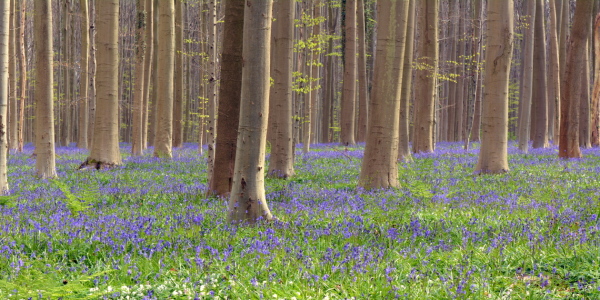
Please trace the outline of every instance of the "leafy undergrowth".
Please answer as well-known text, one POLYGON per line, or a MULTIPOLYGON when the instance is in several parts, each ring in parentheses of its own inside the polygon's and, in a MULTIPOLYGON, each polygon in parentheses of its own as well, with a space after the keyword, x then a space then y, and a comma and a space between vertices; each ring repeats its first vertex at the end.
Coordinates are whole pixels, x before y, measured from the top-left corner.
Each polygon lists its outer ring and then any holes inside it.
POLYGON ((555 148, 535 150, 525 156, 510 145, 510 173, 493 176, 477 176, 472 174, 477 158, 477 149, 464 152, 458 144, 441 143, 435 154, 415 155, 413 163, 401 163, 398 171, 402 188, 385 191, 364 191, 356 187, 362 156, 361 147, 347 149, 333 145, 316 145, 309 154, 296 153, 296 176, 287 180, 267 179, 267 199, 279 222, 251 228, 229 226, 226 222, 225 200, 203 197, 206 183, 205 157, 199 157, 193 144, 176 150, 172 161, 164 161, 147 156, 134 158, 126 155, 130 148, 122 148, 125 158, 122 168, 96 171, 76 171, 77 167, 85 158, 86 152, 71 147, 57 150, 58 181, 39 180, 34 177, 32 149, 9 156, 9 179, 12 195, 0 198, 0 299, 418 299, 600 299, 600 240, 599 236, 600 192, 600 149, 584 150, 585 159, 566 161, 558 160, 555 148))

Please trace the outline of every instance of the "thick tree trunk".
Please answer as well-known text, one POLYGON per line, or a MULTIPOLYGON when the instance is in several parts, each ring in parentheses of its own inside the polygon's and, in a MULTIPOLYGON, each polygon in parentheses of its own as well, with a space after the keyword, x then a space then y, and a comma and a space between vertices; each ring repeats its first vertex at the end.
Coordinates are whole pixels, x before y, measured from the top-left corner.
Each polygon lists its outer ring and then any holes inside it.
POLYGON ((358 82, 358 110, 357 131, 357 135, 356 139, 358 142, 362 142, 366 141, 368 118, 368 96, 366 62, 366 42, 364 0, 357 0, 357 14, 358 60, 357 70, 358 82))
POLYGON ((35 123, 36 133, 35 138, 36 172, 37 176, 44 178, 53 178, 57 177, 55 165, 54 113, 53 106, 53 48, 52 13, 50 0, 39 0, 34 2, 34 22, 35 28, 34 32, 36 65, 35 72, 35 77, 36 87, 34 91, 35 107, 35 123))
POLYGON ((94 126, 93 139, 90 155, 80 168, 90 165, 98 169, 105 167, 109 167, 121 164, 121 156, 119 148, 118 87, 118 77, 119 55, 118 38, 119 4, 119 0, 104 0, 96 2, 97 19, 96 24, 98 32, 97 40, 99 49, 98 56, 97 76, 96 80, 97 84, 97 99, 96 103, 97 109, 94 126))
POLYGON ((561 88, 561 110, 559 150, 559 157, 567 159, 570 158, 578 158, 582 157, 579 145, 579 110, 581 91, 581 81, 589 79, 583 78, 584 66, 584 58, 586 49, 585 45, 589 29, 590 31, 589 20, 593 11, 593 0, 578 0, 575 13, 574 20, 569 41, 569 52, 561 88))
POLYGON ((159 18, 158 27, 159 40, 161 41, 158 45, 158 51, 157 74, 158 80, 157 93, 157 106, 155 118, 156 122, 154 145, 154 156, 164 158, 172 158, 172 141, 173 119, 173 88, 175 36, 174 27, 175 9, 173 1, 160 1, 158 7, 159 18))
POLYGON ((11 0, 0 1, 0 195, 7 194, 9 191, 9 187, 7 179, 7 163, 8 141, 8 134, 7 130, 8 120, 7 115, 8 111, 9 91, 9 60, 15 59, 9 56, 9 40, 11 27, 10 22, 11 9, 14 5, 11 5, 11 0))
POLYGON ((427 0, 425 1, 417 0, 419 8, 419 15, 417 27, 420 31, 419 36, 420 39, 417 51, 418 63, 426 65, 431 67, 425 69, 420 68, 415 71, 416 75, 415 90, 415 103, 414 130, 413 152, 418 153, 430 153, 434 151, 435 99, 436 89, 436 76, 438 69, 438 57, 439 53, 438 34, 438 30, 439 0, 427 0))
POLYGON ((137 156, 141 156, 143 153, 142 138, 143 122, 144 100, 145 96, 144 91, 145 84, 144 80, 145 68, 144 60, 145 58, 146 44, 145 37, 147 13, 146 10, 146 0, 136 0, 137 14, 136 46, 135 61, 135 85, 133 105, 132 143, 132 155, 137 156))
POLYGON ((372 96, 367 139, 358 185, 366 189, 390 188, 399 186, 397 168, 400 100, 403 71, 403 61, 405 54, 406 35, 409 0, 398 0, 396 1, 378 1, 377 6, 380 26, 377 35, 376 59, 375 64, 372 96))
POLYGON ((291 94, 292 80, 293 50, 293 35, 294 25, 295 5, 292 1, 282 0, 275 0, 273 7, 273 14, 277 21, 273 23, 272 35, 273 35, 272 53, 273 59, 271 79, 273 77, 274 83, 271 88, 269 112, 270 118, 269 122, 273 133, 273 139, 271 145, 271 154, 268 175, 272 177, 286 178, 291 177, 294 173, 293 163, 294 159, 292 135, 292 92, 291 94))
POLYGON ((244 18, 244 1, 225 1, 225 14, 223 32, 223 40, 218 112, 219 125, 217 131, 215 162, 220 167, 213 169, 213 174, 209 183, 209 193, 228 198, 232 186, 234 166, 236 151, 237 130, 239 125, 242 70, 243 63, 242 54, 244 18))
POLYGON ((536 4, 532 2, 527 5, 527 15, 528 25, 525 30, 524 39, 524 47, 522 55, 523 64, 521 86, 521 93, 519 107, 520 109, 518 123, 518 146, 520 151, 524 153, 528 153, 530 135, 531 113, 533 90, 533 81, 534 53, 535 37, 536 33, 535 29, 536 19, 536 4))
POLYGON ((346 0, 345 15, 345 36, 344 59, 344 73, 341 106, 340 126, 341 132, 341 143, 347 146, 355 144, 355 109, 357 68, 356 47, 356 20, 357 0, 346 0))
POLYGON ((535 124, 532 128, 533 140, 533 148, 544 148, 548 147, 548 111, 547 90, 548 86, 547 81, 546 62, 546 43, 545 24, 544 0, 535 0, 536 15, 535 22, 535 35, 534 68, 537 71, 533 73, 532 114, 532 118, 531 122, 535 124))
POLYGON ((184 25, 183 21, 182 0, 175 0, 175 58, 174 81, 174 93, 173 116, 173 147, 179 147, 183 146, 183 115, 184 93, 184 83, 183 79, 184 75, 183 60, 183 31, 184 25))
MULTIPOLYGON (((412 70, 415 30, 415 12, 416 0, 409 0, 408 15, 406 38, 406 42, 403 61, 401 94, 400 101, 399 126, 399 133, 398 156, 398 160, 407 162, 412 160, 409 141, 410 121, 410 111, 412 91, 412 80, 413 74, 412 70)), ((426 13, 426 10, 421 10, 422 15, 426 13)), ((423 25, 428 29, 428 27, 434 24, 423 25)), ((426 34, 427 30, 423 30, 421 34, 426 34)), ((423 37, 423 44, 427 43, 423 37)), ((426 9, 426 5, 422 7, 426 9)))
POLYGON ((488 16, 485 76, 485 90, 482 109, 482 141, 475 173, 491 174, 507 172, 509 170, 507 157, 508 135, 508 100, 509 76, 514 39, 513 33, 514 21, 513 11, 514 7, 513 0, 505 1, 488 1, 488 16))
POLYGON ((253 224, 262 220, 268 221, 273 218, 266 201, 264 185, 264 162, 266 146, 266 135, 268 118, 269 96, 270 44, 271 44, 272 0, 262 0, 258 1, 246 0, 244 16, 243 43, 243 61, 241 103, 236 156, 232 190, 229 200, 228 211, 228 220, 233 223, 246 223, 253 224))

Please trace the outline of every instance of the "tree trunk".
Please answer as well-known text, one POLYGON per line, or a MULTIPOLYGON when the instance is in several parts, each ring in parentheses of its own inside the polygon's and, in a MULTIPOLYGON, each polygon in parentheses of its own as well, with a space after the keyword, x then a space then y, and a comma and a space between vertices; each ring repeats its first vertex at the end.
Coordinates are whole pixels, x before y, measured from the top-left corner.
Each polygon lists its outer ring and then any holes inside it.
POLYGON ((273 73, 271 76, 275 82, 271 88, 269 112, 270 118, 269 122, 273 133, 273 138, 271 146, 271 154, 268 175, 271 177, 288 178, 294 175, 294 170, 293 165, 294 159, 292 133, 292 90, 293 40, 295 6, 294 2, 286 0, 275 0, 273 7, 273 14, 277 21, 273 23, 272 36, 273 34, 272 55, 274 60, 272 65, 273 73))
POLYGON ((142 111, 142 124, 141 131, 142 137, 140 146, 142 151, 147 149, 148 143, 149 120, 150 102, 151 83, 153 76, 153 70, 154 44, 153 42, 154 38, 154 0, 145 0, 147 13, 146 18, 147 23, 145 32, 146 52, 144 63, 144 67, 145 71, 144 76, 144 83, 142 111))
POLYGON ((467 129, 467 133, 465 137, 465 144, 464 149, 468 151, 471 141, 480 141, 480 129, 481 105, 482 81, 482 71, 480 67, 482 59, 483 49, 482 45, 483 41, 483 28, 484 20, 483 5, 481 1, 475 0, 474 2, 474 10, 473 14, 476 21, 474 25, 474 40, 471 52, 474 59, 473 66, 475 79, 473 112, 468 122, 467 129))
POLYGON ((594 64, 594 71, 595 77, 591 103, 591 110, 592 120, 591 131, 592 129, 591 144, 595 147, 600 146, 600 12, 595 19, 593 34, 594 50, 595 57, 594 64))
POLYGON ((184 75, 183 60, 183 31, 184 25, 183 21, 182 0, 175 0, 175 48, 174 89, 173 120, 173 147, 183 147, 183 115, 184 93, 184 83, 183 79, 184 75))
POLYGON ((35 123, 36 133, 35 138, 36 172, 37 176, 44 178, 53 178, 57 177, 55 165, 54 113, 53 106, 53 42, 52 19, 52 12, 50 0, 39 0, 34 2, 34 22, 35 28, 34 32, 36 65, 35 72, 35 77, 36 87, 34 91, 35 107, 35 123))
POLYGON ((407 36, 408 0, 398 0, 396 1, 378 1, 377 6, 380 26, 377 35, 376 59, 375 64, 372 96, 367 139, 358 185, 366 189, 388 188, 399 187, 397 170, 400 101, 403 71, 403 60, 405 56, 406 34, 407 36))
POLYGON ((88 149, 88 109, 89 111, 88 102, 88 87, 89 83, 88 76, 89 41, 89 35, 88 0, 80 0, 80 11, 81 45, 80 62, 81 70, 80 74, 79 101, 78 135, 77 147, 83 149, 88 149))
POLYGON ((97 94, 96 87, 96 73, 97 67, 96 60, 96 24, 96 0, 90 0, 90 12, 89 16, 90 20, 89 34, 90 38, 89 77, 89 81, 88 102, 89 110, 88 141, 88 146, 89 148, 93 147, 93 135, 95 122, 96 110, 96 98, 97 94))
POLYGON ((577 4, 573 24, 569 41, 569 53, 567 59, 564 77, 561 88, 561 110, 559 150, 559 157, 567 159, 570 158, 578 158, 582 157, 579 145, 579 101, 581 94, 582 80, 588 80, 588 78, 583 78, 584 67, 584 57, 586 49, 585 45, 588 34, 590 28, 589 21, 593 12, 593 0, 577 0, 577 4))
POLYGON ((268 118, 269 96, 270 44, 271 44, 272 0, 263 0, 257 1, 247 0, 244 15, 243 44, 243 59, 241 103, 236 156, 232 189, 228 207, 228 220, 233 223, 246 223, 253 224, 262 220, 269 220, 273 218, 266 201, 264 185, 264 162, 266 146, 266 135, 268 118))
MULTIPOLYGON (((410 109, 412 90, 412 80, 413 74, 412 70, 414 46, 415 28, 415 12, 416 0, 409 0, 408 16, 406 38, 406 42, 403 61, 401 94, 400 101, 398 148, 398 160, 406 162, 412 161, 409 139, 410 123, 410 109)), ((421 34, 423 40, 422 45, 427 43, 423 34, 427 34, 427 30, 430 25, 421 24, 425 27, 421 34)), ((425 14, 426 10, 422 10, 421 13, 425 14)), ((422 8, 427 8, 426 5, 422 8)))
POLYGON ((20 6, 19 8, 20 12, 18 31, 19 41, 19 45, 18 50, 19 54, 20 82, 19 113, 19 119, 17 131, 18 137, 18 151, 21 152, 23 151, 24 140, 23 136, 25 120, 24 116, 25 112, 25 104, 27 88, 27 65, 25 45, 25 22, 26 16, 25 12, 26 6, 26 2, 22 0, 18 2, 20 6))
MULTIPOLYGON (((4 1, 0 1, 0 196, 9 193, 9 187, 7 179, 7 169, 8 135, 7 129, 8 121, 7 115, 8 111, 9 93, 9 60, 15 59, 9 55, 9 40, 11 27, 10 23, 12 10, 11 0, 6 0, 4 1)), ((14 38, 12 42, 14 44, 14 38)))
POLYGON ((434 120, 436 85, 436 76, 438 69, 439 46, 438 41, 438 30, 439 0, 414 0, 418 2, 419 10, 417 27, 419 30, 419 40, 417 51, 418 58, 417 63, 429 66, 426 68, 419 68, 415 71, 416 75, 415 90, 414 132, 413 149, 413 153, 432 153, 434 150, 434 132, 435 118, 434 120))
MULTIPOLYGON (((6 118, 4 124, 7 129, 6 135, 4 138, 7 142, 11 150, 15 150, 18 149, 17 125, 18 121, 17 104, 17 82, 16 77, 17 73, 16 64, 17 57, 16 56, 16 47, 15 10, 15 0, 9 1, 10 7, 6 8, 9 13, 9 19, 7 23, 9 27, 8 32, 8 49, 7 53, 8 67, 8 96, 6 104, 8 105, 7 114, 1 115, 6 118)), ((0 193, 2 193, 1 188, 1 183, 0 186, 0 193)), ((1 22, 5 22, 3 18, 1 22)), ((2 176, 0 173, 0 181, 2 176)))
POLYGON ((465 22, 463 14, 463 8, 466 2, 461 4, 459 0, 457 14, 459 19, 458 30, 456 34, 456 43, 458 43, 458 50, 456 62, 458 63, 457 74, 458 75, 455 94, 455 135, 455 141, 463 141, 464 128, 463 123, 464 119, 465 87, 465 66, 466 62, 465 58, 466 52, 466 33, 465 22))
POLYGON ((482 139, 480 152, 475 172, 481 174, 490 174, 503 173, 509 170, 507 157, 508 135, 508 99, 509 77, 514 39, 513 33, 514 23, 513 8, 514 10, 513 0, 505 1, 488 1, 488 16, 485 76, 485 90, 482 106, 482 139))
MULTIPOLYGON (((321 60, 320 62, 321 53, 320 44, 316 44, 319 45, 311 50, 311 64, 312 68, 311 73, 310 89, 311 97, 310 95, 311 103, 311 118, 309 139, 309 143, 317 143, 318 131, 318 118, 317 118, 319 110, 318 102, 320 93, 320 83, 321 77, 320 70, 321 60)), ((318 21, 316 25, 315 23, 313 27, 312 38, 313 42, 320 43, 318 42, 321 37, 321 24, 320 20, 321 16, 321 8, 323 5, 320 0, 316 0, 313 6, 314 8, 313 19, 318 21)))
MULTIPOLYGON (((336 57, 331 55, 327 55, 325 59, 325 68, 324 72, 325 79, 324 83, 325 95, 323 101, 322 107, 321 130, 321 141, 327 143, 331 142, 330 128, 331 126, 331 119, 330 114, 331 108, 334 102, 335 88, 336 84, 334 78, 334 68, 335 70, 334 62, 336 57)), ((327 34, 334 36, 337 22, 337 14, 334 13, 333 5, 330 2, 327 11, 328 11, 327 24, 327 34)), ((327 54, 329 54, 333 52, 334 39, 329 39, 327 43, 327 54)))
POLYGON ((537 71, 533 73, 532 112, 532 118, 531 122, 536 124, 533 127, 533 148, 544 148, 548 147, 548 112, 547 89, 548 88, 546 66, 547 61, 546 52, 545 16, 544 9, 544 0, 535 0, 536 11, 535 26, 535 35, 534 68, 537 71))
POLYGON ((520 107, 518 125, 519 130, 518 135, 518 149, 524 153, 528 153, 529 142, 530 138, 531 110, 532 105, 533 87, 534 50, 536 30, 536 7, 535 3, 531 3, 527 6, 528 24, 524 36, 524 48, 522 53, 523 57, 523 68, 521 84, 521 93, 519 107, 520 107))
POLYGON ((583 65, 584 65, 583 72, 583 79, 580 84, 581 84, 580 105, 580 125, 579 129, 580 147, 587 149, 591 147, 591 135, 590 128, 591 124, 590 111, 590 103, 589 80, 591 77, 589 63, 590 65, 589 44, 592 37, 588 37, 586 42, 585 49, 583 65))
POLYGON ((119 148, 118 89, 118 77, 119 55, 118 38, 119 4, 119 0, 104 0, 96 2, 97 19, 96 24, 98 32, 97 40, 99 49, 98 54, 97 79, 97 99, 96 103, 97 109, 94 126, 93 139, 90 155, 80 168, 90 165, 98 169, 105 167, 109 167, 121 164, 121 156, 119 148))
POLYGON ((217 129, 216 150, 214 163, 220 168, 214 168, 209 185, 209 193, 228 198, 232 186, 234 166, 236 151, 237 130, 239 125, 243 59, 242 55, 244 18, 244 1, 225 1, 225 16, 224 21, 221 71, 218 112, 219 125, 217 129))
POLYGON ((344 58, 344 73, 342 94, 340 127, 341 131, 341 143, 347 146, 355 144, 355 111, 356 89, 357 68, 356 47, 356 20, 357 0, 346 0, 345 9, 345 35, 344 58))
POLYGON ((357 72, 358 80, 358 100, 357 141, 362 142, 366 141, 368 118, 368 97, 366 65, 366 42, 364 2, 364 0, 357 0, 357 23, 358 45, 358 74, 357 72))
POLYGON ((173 1, 159 1, 158 10, 159 15, 158 32, 160 42, 158 46, 157 79, 158 77, 157 96, 157 105, 155 118, 156 122, 154 145, 154 156, 162 158, 172 158, 172 142, 173 120, 173 88, 175 36, 174 27, 175 9, 173 1))
POLYGON ((216 5, 215 0, 210 0, 208 7, 208 36, 208 78, 208 109, 209 111, 207 137, 207 168, 208 168, 207 172, 210 182, 210 177, 213 173, 212 169, 214 168, 216 128, 218 127, 217 113, 216 82, 217 84, 216 73, 217 50, 216 39, 216 27, 217 23, 216 14, 216 5))
POLYGON ((141 156, 143 153, 142 139, 144 103, 144 90, 145 82, 144 84, 145 65, 144 63, 146 47, 145 35, 147 14, 146 9, 146 0, 136 0, 137 14, 137 19, 135 65, 135 84, 133 109, 132 140, 132 156, 141 156))
POLYGON ((549 103, 548 124, 548 133, 554 144, 558 144, 558 127, 557 122, 560 111, 559 101, 560 97, 560 67, 558 43, 557 22, 556 9, 554 0, 550 0, 549 3, 549 11, 550 17, 549 30, 550 34, 549 41, 550 42, 549 49, 549 57, 548 84, 548 99, 549 103))

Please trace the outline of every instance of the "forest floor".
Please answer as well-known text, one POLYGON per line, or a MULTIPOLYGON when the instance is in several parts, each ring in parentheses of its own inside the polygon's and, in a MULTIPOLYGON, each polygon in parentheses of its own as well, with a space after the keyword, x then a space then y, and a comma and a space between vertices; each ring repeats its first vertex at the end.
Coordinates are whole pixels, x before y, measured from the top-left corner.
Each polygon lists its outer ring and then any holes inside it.
POLYGON ((254 227, 231 227, 226 221, 226 201, 202 196, 206 187, 206 157, 199 156, 194 145, 175 150, 172 162, 153 158, 150 152, 142 157, 129 157, 129 147, 123 146, 124 165, 110 170, 76 170, 88 152, 72 148, 58 148, 57 153, 58 180, 47 181, 34 178, 33 148, 9 156, 9 183, 13 195, 0 197, 0 299, 365 299, 560 299, 600 299, 600 149, 583 149, 584 159, 566 161, 557 159, 557 148, 535 150, 521 155, 512 143, 509 150, 510 173, 491 176, 473 175, 478 149, 463 151, 460 144, 440 143, 435 154, 415 155, 413 163, 401 163, 399 170, 401 189, 369 192, 356 188, 363 152, 361 147, 346 149, 333 145, 316 145, 308 155, 297 152, 295 168, 298 175, 288 180, 266 179, 267 201, 279 221, 254 227))

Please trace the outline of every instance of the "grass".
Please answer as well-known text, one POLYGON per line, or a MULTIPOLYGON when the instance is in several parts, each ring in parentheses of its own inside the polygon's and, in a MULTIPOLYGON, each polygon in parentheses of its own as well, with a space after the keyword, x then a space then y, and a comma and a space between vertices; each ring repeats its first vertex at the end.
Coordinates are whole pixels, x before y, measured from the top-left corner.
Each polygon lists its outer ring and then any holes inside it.
POLYGON ((477 158, 477 146, 465 153, 458 144, 441 143, 434 154, 416 155, 413 163, 400 163, 399 176, 402 187, 393 190, 365 191, 356 187, 362 156, 361 147, 347 149, 331 145, 315 145, 309 154, 297 153, 295 168, 298 175, 288 180, 266 179, 267 200, 278 222, 258 227, 233 227, 226 223, 225 200, 203 197, 206 181, 205 158, 198 155, 193 144, 176 150, 172 162, 149 157, 129 157, 127 146, 122 149, 125 158, 123 167, 100 171, 76 171, 86 152, 72 148, 58 148, 57 166, 60 178, 55 181, 39 180, 34 177, 32 149, 9 156, 9 183, 13 194, 0 198, 0 299, 430 299, 600 299, 600 202, 600 149, 584 149, 585 159, 569 161, 558 160, 555 147, 520 155, 512 144, 509 153, 510 173, 493 176, 477 176, 472 174, 477 158))

